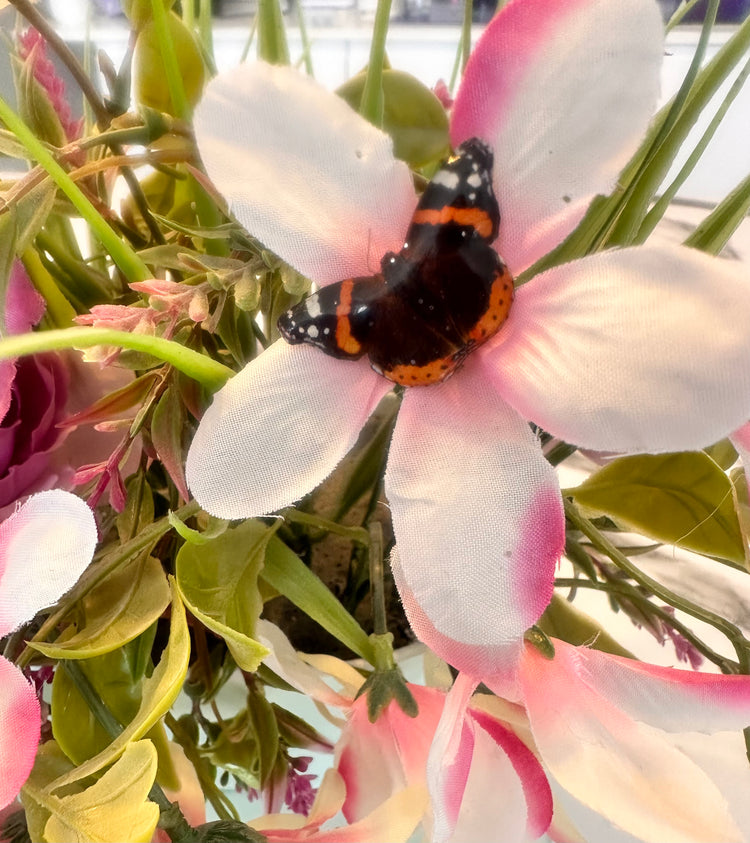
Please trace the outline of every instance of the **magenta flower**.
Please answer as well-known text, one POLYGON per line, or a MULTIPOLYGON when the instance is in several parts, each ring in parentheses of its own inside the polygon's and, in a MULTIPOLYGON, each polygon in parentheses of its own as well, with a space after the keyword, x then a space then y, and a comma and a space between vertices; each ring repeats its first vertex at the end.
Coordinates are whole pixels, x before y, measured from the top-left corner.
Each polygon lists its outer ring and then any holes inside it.
MULTIPOLYGON (((52 454, 66 436, 58 424, 63 420, 68 399, 69 373, 58 355, 50 353, 23 358, 0 361, 0 508, 13 503, 21 497, 60 480, 59 467, 54 464, 52 454)), ((34 289, 20 261, 15 261, 11 271, 5 304, 5 333, 11 335, 27 332, 41 319, 45 309, 44 301, 34 289)))
MULTIPOLYGON (((73 586, 92 559, 97 540, 97 530, 92 512, 81 499, 67 492, 55 490, 36 494, 0 525, 0 639, 32 619, 41 610, 53 604, 73 586)), ((0 683, 3 689, 0 699, 0 808, 5 807, 15 798, 32 768, 40 735, 40 707, 35 688, 10 661, 0 656, 0 683)))
MULTIPOLYGON (((507 323, 448 382, 405 390, 392 440, 385 482, 400 559, 394 570, 416 634, 451 663, 478 676, 502 669, 507 650, 542 613, 552 594, 554 570, 564 545, 564 519, 556 474, 546 461, 527 419, 567 442, 593 449, 632 453, 699 448, 714 442, 750 418, 750 296, 743 268, 685 248, 644 247, 607 251, 546 271, 519 289, 507 323)), ((453 144, 478 136, 494 151, 494 188, 502 215, 495 247, 515 276, 558 243, 574 228, 594 194, 610 190, 646 127, 655 103, 663 45, 661 20, 655 0, 511 0, 485 30, 468 64, 450 119, 453 144)), ((247 229, 270 249, 320 285, 371 273, 384 253, 399 250, 416 202, 409 170, 392 156, 391 141, 314 82, 289 69, 258 64, 240 67, 212 82, 195 118, 198 143, 210 176, 247 229)), ((216 516, 234 518, 268 514, 293 503, 320 483, 352 446, 365 420, 392 384, 373 372, 366 361, 334 360, 313 347, 277 342, 217 393, 196 434, 187 461, 187 481, 199 503, 216 516)))

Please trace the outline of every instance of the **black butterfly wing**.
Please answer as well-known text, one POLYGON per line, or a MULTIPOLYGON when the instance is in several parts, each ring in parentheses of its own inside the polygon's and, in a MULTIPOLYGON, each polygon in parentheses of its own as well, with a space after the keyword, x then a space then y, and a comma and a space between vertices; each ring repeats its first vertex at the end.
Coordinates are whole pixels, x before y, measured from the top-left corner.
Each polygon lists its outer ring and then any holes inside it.
POLYGON ((291 344, 308 343, 320 348, 327 354, 342 359, 357 359, 368 352, 370 345, 370 334, 375 320, 374 308, 377 301, 385 291, 384 278, 380 275, 348 279, 323 287, 280 316, 277 324, 282 337, 291 344))

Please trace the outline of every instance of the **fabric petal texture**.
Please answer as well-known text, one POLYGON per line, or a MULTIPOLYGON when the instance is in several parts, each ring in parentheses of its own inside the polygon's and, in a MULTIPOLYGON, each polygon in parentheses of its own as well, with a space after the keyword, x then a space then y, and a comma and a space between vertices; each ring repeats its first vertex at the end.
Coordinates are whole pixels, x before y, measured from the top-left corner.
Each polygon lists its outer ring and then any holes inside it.
POLYGON ((630 0, 625 4, 606 0, 514 0, 506 5, 487 27, 471 55, 452 112, 451 135, 454 145, 476 135, 492 145, 495 153, 495 184, 502 220, 496 247, 516 275, 560 242, 578 222, 594 194, 610 192, 618 174, 636 148, 654 112, 659 91, 659 71, 663 54, 663 25, 657 4, 652 0, 630 0))
POLYGON ((18 510, 0 525, 0 637, 12 631, 25 622, 32 619, 40 610, 53 604, 74 585, 91 561, 97 541, 97 529, 93 514, 87 505, 79 498, 67 492, 52 490, 34 495, 18 510))
POLYGON ((423 783, 428 752, 445 700, 445 695, 434 689, 409 685, 418 705, 419 712, 416 718, 409 717, 393 701, 374 723, 369 722, 366 696, 361 696, 352 704, 347 723, 337 747, 337 769, 346 782, 346 799, 341 810, 349 823, 363 818, 394 794, 406 787, 423 783), (378 764, 372 764, 374 758, 378 758, 378 764))
POLYGON ((242 225, 269 249, 319 285, 377 271, 384 252, 400 249, 416 200, 408 167, 393 157, 391 139, 359 116, 341 99, 307 77, 290 68, 258 63, 241 65, 213 80, 208 86, 194 118, 196 138, 208 174, 242 225))
POLYGON ((366 419, 393 385, 376 375, 365 362, 336 361, 310 346, 291 346, 280 340, 249 364, 214 396, 213 403, 206 411, 187 455, 186 472, 188 487, 206 511, 223 518, 234 519, 264 515, 295 502, 323 481, 352 447, 366 419))
POLYGON ((33 687, 16 667, 4 658, 0 657, 0 686, 3 690, 0 694, 0 771, 0 810, 8 805, 17 795, 32 769, 41 732, 40 705, 33 687))
POLYGON ((750 725, 750 677, 717 675, 657 666, 592 650, 581 649, 579 653, 580 662, 588 683, 630 717, 668 732, 701 732, 708 733, 733 730, 741 730, 750 725), (669 699, 669 705, 665 706, 665 699, 669 699))
POLYGON ((407 587, 438 632, 460 643, 490 647, 512 643, 542 614, 551 596, 555 569, 564 545, 564 523, 557 479, 527 424, 488 387, 471 357, 459 375, 437 386, 406 390, 390 448, 385 486, 392 513, 402 574, 407 587))
POLYGON ((488 373, 506 400, 522 415, 567 442, 595 450, 633 453, 690 450, 713 444, 750 418, 750 285, 742 264, 718 259, 684 247, 644 246, 600 253, 548 270, 519 289, 507 323, 482 358, 488 373))
MULTIPOLYGON (((555 641, 555 658, 548 659, 529 646, 524 657, 521 678, 526 706, 536 745, 546 768, 570 794, 624 830, 649 843, 667 840, 698 843, 708 840, 741 841, 743 837, 730 813, 725 799, 710 777, 686 755, 672 745, 659 730, 630 716, 618 707, 618 699, 610 699, 588 672, 590 652, 555 641)), ((683 700, 674 701, 669 686, 664 686, 661 702, 665 712, 674 713, 683 700)))

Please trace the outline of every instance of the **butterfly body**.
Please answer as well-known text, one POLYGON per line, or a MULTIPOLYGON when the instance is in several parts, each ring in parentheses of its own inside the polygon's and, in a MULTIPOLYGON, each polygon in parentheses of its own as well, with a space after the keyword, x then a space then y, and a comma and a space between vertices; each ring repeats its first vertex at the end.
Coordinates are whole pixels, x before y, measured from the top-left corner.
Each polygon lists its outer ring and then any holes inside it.
POLYGON ((347 279, 320 289, 279 318, 280 334, 290 343, 310 342, 336 358, 357 359, 368 354, 373 369, 394 382, 408 386, 427 385, 444 380, 459 367, 467 355, 496 332, 507 317, 513 297, 513 279, 491 244, 497 236, 500 214, 492 188, 492 153, 484 143, 474 138, 461 146, 432 179, 419 201, 400 251, 384 254, 379 274, 347 279))

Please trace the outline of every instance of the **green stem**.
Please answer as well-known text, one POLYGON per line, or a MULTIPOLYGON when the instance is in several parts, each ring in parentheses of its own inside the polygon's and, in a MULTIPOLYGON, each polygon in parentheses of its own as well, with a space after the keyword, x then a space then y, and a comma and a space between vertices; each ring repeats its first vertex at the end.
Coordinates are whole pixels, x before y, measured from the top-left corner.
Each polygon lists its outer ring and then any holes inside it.
POLYGON ((259 0, 257 16, 258 48, 258 58, 272 64, 285 65, 290 64, 290 56, 282 12, 280 7, 279 0, 259 0))
POLYGON ((297 0, 297 20, 300 32, 300 36, 303 52, 302 57, 307 75, 314 78, 314 72, 311 53, 311 44, 308 33, 305 18, 305 14, 300 0, 297 0))
POLYGON ((11 130, 33 158, 40 164, 56 184, 70 200, 91 228, 129 282, 143 281, 152 277, 152 273, 139 257, 127 244, 123 242, 101 216, 64 169, 58 163, 42 142, 38 139, 25 123, 0 96, 0 119, 11 130))
POLYGON ((644 612, 656 616, 663 622, 673 628, 707 659, 718 666, 725 674, 736 674, 739 668, 738 664, 717 653, 709 647, 685 625, 667 611, 649 601, 637 588, 627 583, 621 582, 615 583, 596 581, 580 577, 578 578, 555 578, 555 587, 576 589, 581 588, 599 591, 618 597, 622 597, 635 604, 644 612))
POLYGON ((383 549, 383 540, 381 523, 372 520, 369 527, 369 534, 370 538, 369 553, 370 582, 372 595, 373 633, 378 636, 386 635, 388 631, 384 584, 383 549))
POLYGON ((213 63, 214 59, 212 13, 211 0, 199 0, 199 12, 198 25, 200 37, 205 51, 213 63))
POLYGON ((307 525, 325 532, 341 536, 359 544, 367 545, 370 541, 370 536, 367 530, 361 527, 345 526, 333 521, 292 508, 281 511, 280 515, 285 521, 307 525))
POLYGON ((178 61, 174 44, 168 25, 167 11, 162 0, 151 0, 154 26, 158 38, 165 76, 169 90, 174 116, 183 119, 187 119, 189 115, 189 107, 183 83, 182 75, 178 61))
POLYGON ((672 592, 657 581, 648 576, 635 565, 586 518, 582 515, 573 501, 564 497, 565 514, 570 523, 585 535, 596 549, 603 553, 618 567, 639 584, 668 604, 681 611, 716 628, 726 636, 737 652, 741 673, 750 673, 750 643, 744 637, 738 627, 722 617, 693 603, 685 598, 672 592))
POLYGON ((382 78, 385 60, 385 45, 390 20, 391 0, 378 0, 375 17, 370 54, 366 78, 359 110, 361 115, 378 128, 382 127, 384 110, 384 96, 382 78))
POLYGON ((673 99, 665 118, 644 160, 627 189, 628 200, 623 209, 608 238, 610 244, 627 245, 632 242, 655 192, 661 183, 674 157, 674 149, 666 142, 684 111, 693 93, 693 88, 701 68, 718 8, 719 0, 710 0, 697 46, 690 65, 677 93, 673 99))
POLYGON ((750 74, 750 61, 748 61, 734 82, 700 139, 675 178, 655 203, 647 214, 639 230, 634 242, 639 244, 645 241, 664 215, 679 189, 696 166, 722 122, 729 108, 740 92, 750 74))
POLYGON ((71 348, 88 348, 100 345, 123 347, 147 353, 173 366, 211 391, 219 390, 234 373, 230 368, 200 353, 187 348, 176 342, 159 337, 109 329, 84 326, 60 330, 34 332, 10 337, 0 340, 0 359, 24 356, 38 352, 71 348))

